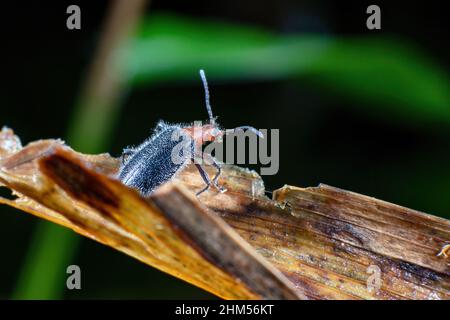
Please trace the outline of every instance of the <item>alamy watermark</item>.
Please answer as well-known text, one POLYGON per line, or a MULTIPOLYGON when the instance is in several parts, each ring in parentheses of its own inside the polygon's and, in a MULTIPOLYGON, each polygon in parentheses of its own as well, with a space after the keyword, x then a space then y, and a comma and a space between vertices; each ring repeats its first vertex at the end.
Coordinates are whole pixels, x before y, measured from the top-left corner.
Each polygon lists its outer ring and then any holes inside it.
POLYGON ((366 25, 369 30, 372 30, 377 29, 377 30, 381 29, 381 10, 379 6, 377 5, 371 5, 367 7, 366 12, 366 13, 371 15, 366 19, 366 25))
POLYGON ((75 290, 80 290, 81 288, 81 268, 77 265, 69 265, 66 270, 66 273, 70 275, 66 278, 66 285, 67 289, 72 290, 77 289, 75 290))
POLYGON ((371 293, 376 293, 380 290, 382 283, 381 274, 381 270, 379 266, 375 265, 371 265, 367 268, 366 272, 370 275, 367 280, 366 284, 367 290, 371 293))
MULTIPOLYGON (((260 175, 275 175, 279 169, 279 129, 260 129, 263 138, 259 137, 254 131, 250 130, 246 131, 242 130, 228 129, 221 131, 220 137, 201 150, 204 141, 193 140, 191 136, 181 129, 173 132, 171 140, 177 144, 172 148, 171 159, 173 163, 178 165, 185 163, 186 158, 194 159, 194 163, 201 164, 211 164, 210 155, 214 154, 214 158, 221 162, 228 164, 261 164, 260 175)), ((203 131, 202 121, 195 121, 193 128, 193 137, 204 137, 203 131)))
POLYGON ((80 30, 81 28, 81 10, 79 6, 77 5, 69 5, 66 10, 66 13, 70 15, 66 18, 66 27, 70 30, 80 30))

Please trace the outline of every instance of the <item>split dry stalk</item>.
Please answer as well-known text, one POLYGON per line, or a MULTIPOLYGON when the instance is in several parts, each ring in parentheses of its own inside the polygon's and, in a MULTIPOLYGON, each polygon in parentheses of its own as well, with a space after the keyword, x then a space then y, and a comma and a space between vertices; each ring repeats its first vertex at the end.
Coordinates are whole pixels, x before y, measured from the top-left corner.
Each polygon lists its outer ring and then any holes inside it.
POLYGON ((56 140, 40 140, 23 147, 10 129, 4 129, 0 134, 0 183, 12 190, 17 197, 13 200, 0 198, 0 202, 69 228, 80 234, 121 251, 141 261, 226 299, 450 299, 450 274, 448 248, 450 241, 450 221, 361 195, 324 185, 313 188, 301 188, 286 186, 276 191, 272 200, 265 196, 263 181, 255 172, 233 166, 226 166, 219 182, 229 190, 225 193, 206 192, 198 199, 193 195, 204 185, 194 167, 189 166, 173 181, 163 186, 146 199, 114 178, 120 161, 107 155, 85 155, 78 153, 56 140))

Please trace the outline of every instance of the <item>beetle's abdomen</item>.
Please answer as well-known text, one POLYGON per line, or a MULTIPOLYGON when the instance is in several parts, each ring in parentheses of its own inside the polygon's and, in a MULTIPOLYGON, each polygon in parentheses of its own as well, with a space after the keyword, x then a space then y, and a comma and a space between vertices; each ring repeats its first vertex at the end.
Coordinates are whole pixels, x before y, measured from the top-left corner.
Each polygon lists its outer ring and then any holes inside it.
POLYGON ((193 142, 191 138, 185 134, 180 126, 172 125, 167 125, 137 148, 134 152, 121 167, 118 176, 123 183, 140 191, 143 195, 147 195, 164 183, 170 180, 191 158, 193 151, 193 142))

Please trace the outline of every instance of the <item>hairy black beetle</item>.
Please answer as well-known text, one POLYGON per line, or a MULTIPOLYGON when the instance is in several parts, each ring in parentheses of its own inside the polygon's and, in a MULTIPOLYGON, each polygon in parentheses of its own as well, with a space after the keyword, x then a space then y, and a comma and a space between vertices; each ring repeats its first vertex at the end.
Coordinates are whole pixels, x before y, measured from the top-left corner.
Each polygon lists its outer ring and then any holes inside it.
MULTIPOLYGON (((210 104, 208 85, 204 71, 200 69, 200 75, 203 82, 205 93, 206 106, 209 117, 209 123, 200 127, 195 127, 193 124, 189 126, 184 126, 180 124, 171 124, 161 121, 157 125, 152 136, 135 148, 125 148, 122 155, 122 163, 118 175, 119 180, 126 185, 139 190, 145 197, 162 184, 170 180, 187 164, 192 161, 197 168, 206 185, 203 189, 197 192, 197 196, 207 190, 212 185, 222 192, 227 191, 218 185, 217 181, 221 173, 221 167, 214 157, 206 153, 202 153, 201 146, 206 142, 212 142, 222 137, 226 133, 225 130, 221 130, 215 121, 210 104), (200 163, 194 160, 199 157, 206 160, 216 168, 217 172, 211 180, 208 175, 200 163), (174 148, 180 145, 180 138, 185 142, 185 148, 180 149, 179 157, 181 157, 182 161, 175 163, 172 158, 174 148)), ((249 126, 240 126, 231 131, 249 129, 259 136, 263 137, 261 132, 254 128, 249 126)))

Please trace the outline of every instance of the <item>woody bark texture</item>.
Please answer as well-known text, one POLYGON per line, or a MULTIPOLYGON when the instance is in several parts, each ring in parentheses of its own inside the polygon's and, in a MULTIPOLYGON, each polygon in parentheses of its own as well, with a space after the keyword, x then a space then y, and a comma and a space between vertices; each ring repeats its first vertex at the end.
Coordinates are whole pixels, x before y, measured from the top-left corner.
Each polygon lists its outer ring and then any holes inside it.
MULTIPOLYGON (((263 181, 255 172, 233 166, 225 166, 219 181, 228 191, 220 194, 213 189, 196 198, 195 193, 204 187, 203 181, 193 166, 189 166, 174 179, 157 190, 148 198, 141 197, 139 193, 121 184, 115 177, 120 161, 107 155, 84 155, 76 152, 57 140, 40 140, 22 147, 19 138, 9 129, 4 128, 0 133, 0 184, 14 191, 15 199, 0 198, 0 203, 6 204, 69 228, 82 235, 121 251, 143 262, 226 299, 450 299, 450 270, 449 265, 450 221, 362 195, 324 185, 312 188, 302 188, 287 186, 275 191, 272 199, 266 198, 263 181)), ((207 168, 212 176, 214 168, 207 168)))

